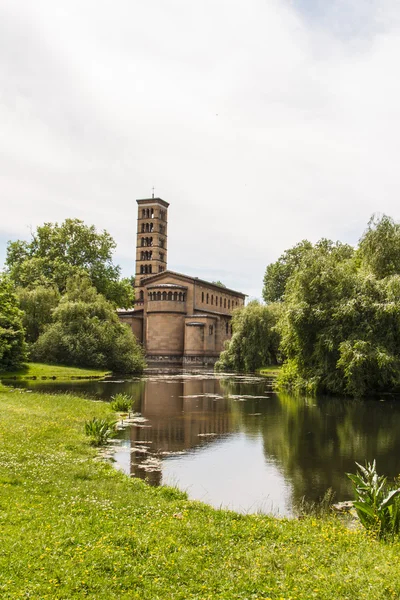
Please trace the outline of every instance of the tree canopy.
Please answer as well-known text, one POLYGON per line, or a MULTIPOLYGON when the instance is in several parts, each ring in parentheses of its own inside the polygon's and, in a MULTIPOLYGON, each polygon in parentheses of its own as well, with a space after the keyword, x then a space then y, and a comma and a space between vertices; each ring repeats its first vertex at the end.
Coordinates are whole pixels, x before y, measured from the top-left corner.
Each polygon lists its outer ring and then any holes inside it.
POLYGON ((75 275, 67 281, 66 292, 52 313, 52 323, 48 325, 31 348, 31 355, 34 360, 58 364, 65 364, 108 369, 118 372, 142 372, 144 365, 143 353, 141 348, 129 327, 120 323, 117 316, 113 305, 104 298, 92 285, 88 276, 75 275))
POLYGON ((356 252, 346 245, 339 244, 313 247, 303 259, 300 266, 292 275, 286 283, 284 309, 278 327, 282 336, 281 349, 287 359, 280 377, 280 385, 310 391, 321 391, 359 396, 400 387, 400 243, 399 226, 391 219, 385 216, 380 219, 371 220, 356 252))
POLYGON ((257 301, 252 301, 245 307, 236 309, 233 314, 232 321, 233 334, 225 349, 221 354, 216 366, 216 370, 254 371, 258 368, 277 362, 277 358, 279 342, 279 337, 275 327, 279 313, 279 308, 275 305, 262 305, 257 301))
POLYGON ((26 358, 26 347, 22 322, 22 312, 18 307, 18 301, 11 281, 3 275, 0 275, 0 371, 11 370, 20 366, 26 358))
POLYGON ((30 242, 22 241, 9 242, 7 250, 6 267, 9 275, 16 285, 25 288, 41 285, 55 287, 61 294, 65 292, 68 279, 72 276, 86 273, 97 290, 116 306, 127 307, 132 306, 134 298, 131 282, 127 279, 120 279, 120 268, 112 263, 112 256, 116 245, 110 234, 105 231, 98 233, 94 226, 88 226, 78 219, 66 219, 62 224, 54 223, 45 223, 32 233, 32 238, 30 242))
POLYGON ((288 250, 287 250, 279 257, 277 261, 268 265, 264 276, 263 299, 267 302, 273 302, 282 301, 284 296, 286 284, 289 278, 299 266, 304 255, 312 248, 312 244, 308 240, 304 240, 288 250))

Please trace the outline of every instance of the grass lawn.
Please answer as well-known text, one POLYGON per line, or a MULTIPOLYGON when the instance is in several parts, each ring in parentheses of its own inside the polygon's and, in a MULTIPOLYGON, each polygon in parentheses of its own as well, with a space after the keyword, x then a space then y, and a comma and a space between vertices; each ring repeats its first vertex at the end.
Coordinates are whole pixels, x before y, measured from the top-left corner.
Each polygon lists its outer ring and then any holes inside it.
POLYGON ((272 377, 277 377, 280 371, 281 367, 280 365, 274 365, 270 366, 264 367, 257 371, 258 374, 267 376, 272 377))
POLYGON ((36 378, 39 379, 44 378, 67 379, 78 378, 82 379, 95 377, 100 378, 110 374, 110 371, 93 369, 88 369, 58 365, 53 365, 38 363, 28 363, 16 371, 0 372, 0 379, 32 379, 36 378))
POLYGON ((400 597, 400 543, 388 544, 374 540, 362 531, 350 531, 333 518, 294 520, 277 519, 259 515, 243 516, 186 500, 184 494, 170 488, 151 488, 138 479, 131 479, 96 458, 96 451, 89 446, 83 432, 85 419, 111 415, 110 405, 68 395, 49 395, 16 391, 0 393, 0 596, 2 600, 19 598, 42 599, 173 599, 248 599, 298 600, 323 599, 384 599, 400 597))

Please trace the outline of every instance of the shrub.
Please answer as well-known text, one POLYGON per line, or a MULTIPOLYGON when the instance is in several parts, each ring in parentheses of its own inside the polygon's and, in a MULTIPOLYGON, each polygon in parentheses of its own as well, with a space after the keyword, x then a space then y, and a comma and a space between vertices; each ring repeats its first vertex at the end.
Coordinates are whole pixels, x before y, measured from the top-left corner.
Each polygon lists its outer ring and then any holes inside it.
POLYGON ((119 393, 112 397, 111 408, 116 412, 129 412, 132 408, 132 398, 127 395, 122 393, 119 393))
POLYGON ((109 369, 115 372, 126 373, 140 373, 144 367, 144 358, 143 351, 132 332, 127 326, 120 323, 113 306, 100 294, 94 288, 87 277, 75 277, 69 280, 66 293, 53 313, 53 323, 49 325, 32 346, 31 355, 33 359, 39 362, 43 362, 109 369))
POLYGON ((107 442, 109 438, 114 437, 116 433, 116 427, 115 429, 116 422, 105 419, 101 419, 94 417, 90 420, 85 422, 85 432, 87 436, 91 438, 90 443, 95 446, 99 446, 103 445, 107 442))
POLYGON ((372 531, 379 537, 385 538, 399 533, 400 529, 400 488, 393 488, 387 482, 386 477, 378 475, 376 471, 376 462, 368 463, 364 467, 356 463, 359 470, 356 474, 347 474, 353 484, 356 498, 354 504, 358 517, 365 528, 372 531))

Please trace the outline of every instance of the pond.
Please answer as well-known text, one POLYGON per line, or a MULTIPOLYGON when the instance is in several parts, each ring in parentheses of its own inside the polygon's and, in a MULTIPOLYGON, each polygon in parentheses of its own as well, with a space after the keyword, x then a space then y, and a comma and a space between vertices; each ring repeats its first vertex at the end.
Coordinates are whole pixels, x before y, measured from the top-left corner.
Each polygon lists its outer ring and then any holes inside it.
POLYGON ((134 398, 134 410, 143 417, 122 432, 115 455, 116 465, 128 474, 145 479, 154 485, 174 485, 187 492, 189 497, 220 507, 228 508, 241 512, 262 512, 289 517, 302 500, 316 501, 331 487, 338 502, 352 498, 351 484, 344 473, 355 471, 355 463, 376 458, 378 470, 392 478, 400 473, 400 403, 387 397, 360 401, 333 397, 301 398, 272 391, 272 380, 257 376, 216 374, 208 371, 148 371, 143 377, 120 381, 60 382, 24 382, 24 386, 43 391, 72 391, 107 400, 120 391, 134 398))

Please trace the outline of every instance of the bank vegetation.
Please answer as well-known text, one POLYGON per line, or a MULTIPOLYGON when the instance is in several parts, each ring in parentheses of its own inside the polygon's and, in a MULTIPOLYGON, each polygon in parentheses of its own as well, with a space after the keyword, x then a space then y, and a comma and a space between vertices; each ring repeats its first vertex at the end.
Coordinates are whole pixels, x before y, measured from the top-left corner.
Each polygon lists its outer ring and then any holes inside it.
POLYGON ((263 297, 266 305, 250 304, 236 313, 233 319, 233 335, 216 368, 225 369, 255 370, 279 361, 282 365, 277 381, 280 388, 309 393, 319 392, 355 396, 362 396, 400 390, 400 224, 385 215, 371 219, 356 248, 346 244, 323 239, 314 244, 306 240, 288 250, 274 263, 268 265, 264 278, 263 297))

